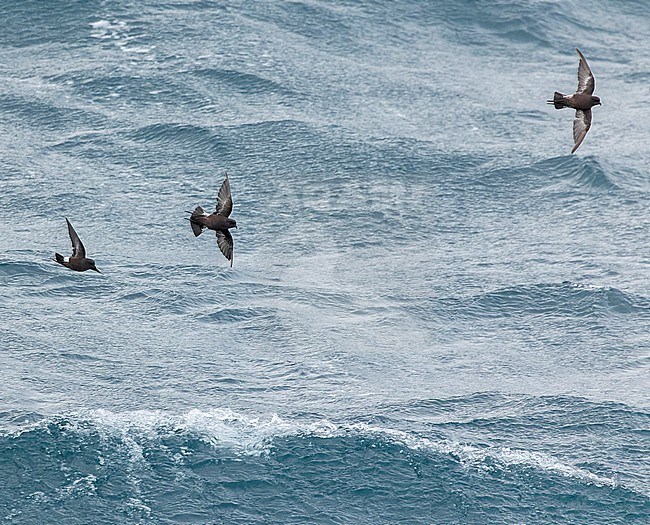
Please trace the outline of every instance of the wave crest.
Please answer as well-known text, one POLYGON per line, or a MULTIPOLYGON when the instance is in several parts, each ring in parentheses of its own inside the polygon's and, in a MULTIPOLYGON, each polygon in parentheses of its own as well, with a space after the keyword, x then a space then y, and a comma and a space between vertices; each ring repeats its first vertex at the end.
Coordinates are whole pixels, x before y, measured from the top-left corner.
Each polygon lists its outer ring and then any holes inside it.
MULTIPOLYGON (((174 449, 184 449, 192 453, 187 447, 196 439, 213 448, 245 456, 268 455, 281 446, 280 440, 291 438, 297 439, 300 447, 308 447, 311 439, 365 439, 379 446, 383 444, 407 448, 411 451, 444 456, 467 467, 488 471, 519 467, 549 472, 601 487, 617 487, 616 477, 603 477, 544 453, 501 446, 483 446, 459 442, 444 438, 435 439, 396 429, 364 423, 351 423, 337 424, 325 419, 310 421, 291 421, 274 414, 258 417, 241 414, 229 409, 191 410, 184 414, 172 414, 162 411, 145 411, 116 412, 100 409, 82 414, 49 418, 0 434, 3 438, 33 437, 40 441, 43 432, 56 440, 58 435, 97 436, 106 444, 113 442, 118 447, 126 447, 132 462, 146 462, 145 450, 154 447, 169 448, 175 440, 174 449)), ((301 451, 294 446, 293 452, 299 455, 301 451)))

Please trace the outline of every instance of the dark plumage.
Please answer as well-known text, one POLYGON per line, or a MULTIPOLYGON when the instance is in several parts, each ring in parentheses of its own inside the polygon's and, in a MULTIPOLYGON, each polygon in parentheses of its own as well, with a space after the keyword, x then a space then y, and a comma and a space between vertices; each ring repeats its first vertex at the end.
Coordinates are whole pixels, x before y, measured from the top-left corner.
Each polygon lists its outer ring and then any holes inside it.
POLYGON ((600 98, 593 95, 595 87, 595 80, 590 68, 583 54, 576 47, 576 50, 580 58, 578 73, 578 88, 575 94, 571 95, 567 95, 557 92, 554 93, 554 99, 546 101, 557 109, 568 107, 576 110, 573 126, 574 147, 570 153, 574 153, 583 141, 591 126, 592 116, 591 108, 596 105, 601 105, 600 98))
POLYGON ((234 262, 233 247, 233 238, 229 231, 232 228, 237 228, 236 220, 228 218, 232 211, 233 205, 229 179, 227 174, 226 178, 222 184, 217 197, 217 202, 214 213, 208 215, 201 206, 197 206, 194 211, 186 213, 192 213, 189 219, 192 230, 195 236, 199 236, 206 228, 215 231, 218 245, 222 253, 230 262, 232 267, 234 262))
POLYGON ((66 219, 69 234, 72 244, 73 251, 71 257, 65 257, 59 253, 55 253, 55 260, 61 264, 72 270, 81 272, 91 269, 99 273, 102 273, 96 268, 94 260, 86 257, 85 249, 79 237, 68 219, 66 219))

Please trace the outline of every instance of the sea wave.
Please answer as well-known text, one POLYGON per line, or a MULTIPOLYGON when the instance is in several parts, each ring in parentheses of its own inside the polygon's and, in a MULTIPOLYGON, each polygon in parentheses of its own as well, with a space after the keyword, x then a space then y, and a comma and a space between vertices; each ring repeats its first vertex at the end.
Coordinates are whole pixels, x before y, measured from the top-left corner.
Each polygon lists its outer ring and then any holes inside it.
POLYGON ((444 312, 446 316, 466 318, 527 317, 557 317, 596 318, 631 315, 639 316, 643 318, 650 317, 650 299, 623 292, 617 288, 587 285, 568 281, 561 283, 545 283, 514 286, 462 298, 436 299, 436 310, 444 312))
POLYGON ((480 173, 470 184, 493 191, 504 190, 509 190, 512 197, 519 197, 522 190, 526 188, 539 193, 555 195, 603 194, 622 190, 620 182, 625 180, 625 176, 618 173, 618 168, 604 165, 604 161, 591 156, 582 158, 568 155, 531 162, 523 162, 510 166, 489 167, 480 173))
MULTIPOLYGON (((609 477, 599 475, 548 454, 502 446, 481 445, 454 441, 443 437, 432 438, 397 429, 366 423, 337 423, 324 419, 309 421, 290 420, 274 414, 263 416, 246 415, 229 409, 193 410, 183 414, 172 414, 168 412, 142 410, 122 412, 100 409, 77 414, 44 418, 34 422, 35 415, 13 415, 11 419, 13 428, 5 428, 0 435, 6 443, 20 439, 47 439, 51 445, 71 434, 81 439, 90 438, 86 443, 91 445, 98 438, 116 451, 125 446, 133 462, 146 462, 146 449, 153 447, 183 449, 190 455, 192 440, 198 439, 216 449, 228 451, 238 456, 256 456, 274 454, 279 441, 286 438, 298 438, 307 449, 312 439, 365 439, 371 447, 387 444, 405 447, 411 451, 444 456, 469 468, 487 471, 506 471, 512 468, 522 468, 554 474, 597 486, 615 488, 620 485, 616 474, 609 477)), ((294 448, 293 453, 300 455, 300 450, 294 448)), ((109 454, 110 449, 101 453, 109 454)))
POLYGON ((291 97, 295 97, 297 93, 291 89, 286 87, 275 81, 262 76, 242 71, 227 69, 210 68, 202 67, 194 70, 193 74, 200 78, 209 80, 214 89, 215 84, 227 90, 231 90, 239 94, 254 95, 274 94, 291 97))

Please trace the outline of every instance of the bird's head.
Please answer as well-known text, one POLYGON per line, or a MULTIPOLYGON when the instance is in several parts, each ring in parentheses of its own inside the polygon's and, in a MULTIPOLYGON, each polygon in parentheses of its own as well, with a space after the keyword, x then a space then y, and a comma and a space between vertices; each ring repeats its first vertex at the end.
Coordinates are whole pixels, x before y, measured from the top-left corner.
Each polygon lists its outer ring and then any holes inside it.
POLYGON ((602 105, 599 97, 595 96, 592 96, 591 99, 593 103, 593 105, 602 105))

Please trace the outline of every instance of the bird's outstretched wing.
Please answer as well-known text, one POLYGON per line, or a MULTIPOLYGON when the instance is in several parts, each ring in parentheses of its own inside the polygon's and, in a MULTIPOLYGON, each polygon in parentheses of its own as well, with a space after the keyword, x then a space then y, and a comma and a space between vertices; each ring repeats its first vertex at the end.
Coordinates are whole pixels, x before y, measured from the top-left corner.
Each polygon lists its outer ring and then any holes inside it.
POLYGON ((71 257, 79 257, 83 258, 86 254, 85 249, 78 235, 73 227, 67 218, 66 218, 69 234, 72 244, 73 252, 71 257))
POLYGON ((573 130, 574 146, 571 153, 574 153, 583 141, 591 126, 592 114, 591 110, 576 110, 575 117, 573 123, 573 130))
POLYGON ((234 260, 233 251, 233 240, 232 236, 228 230, 216 230, 216 237, 218 245, 222 253, 231 263, 232 268, 234 260))
POLYGON ((578 73, 578 86, 577 93, 585 93, 591 95, 593 94, 595 87, 595 80, 586 59, 579 49, 575 48, 580 58, 578 73))
POLYGON ((233 206, 229 178, 226 174, 226 178, 222 184, 217 197, 217 202, 215 210, 215 213, 227 217, 231 214, 233 206))

